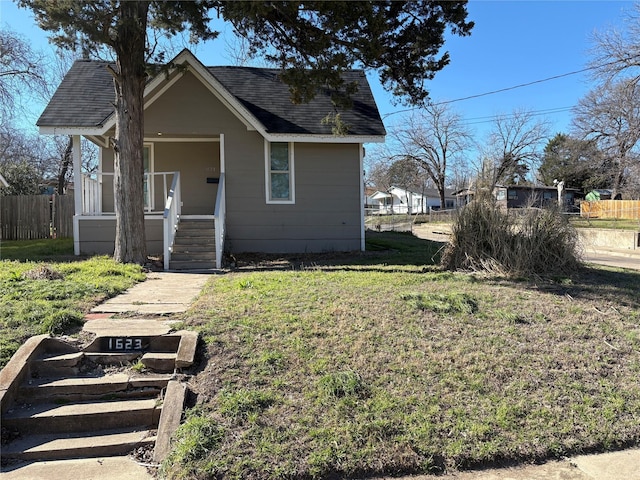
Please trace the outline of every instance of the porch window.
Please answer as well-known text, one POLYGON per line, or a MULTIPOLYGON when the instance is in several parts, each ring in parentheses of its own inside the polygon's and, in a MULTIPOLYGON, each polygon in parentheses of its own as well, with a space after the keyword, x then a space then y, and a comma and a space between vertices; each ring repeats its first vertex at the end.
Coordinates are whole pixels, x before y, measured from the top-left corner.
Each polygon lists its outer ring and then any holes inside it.
POLYGON ((278 142, 266 143, 266 179, 267 203, 294 203, 294 199, 293 143, 278 142))

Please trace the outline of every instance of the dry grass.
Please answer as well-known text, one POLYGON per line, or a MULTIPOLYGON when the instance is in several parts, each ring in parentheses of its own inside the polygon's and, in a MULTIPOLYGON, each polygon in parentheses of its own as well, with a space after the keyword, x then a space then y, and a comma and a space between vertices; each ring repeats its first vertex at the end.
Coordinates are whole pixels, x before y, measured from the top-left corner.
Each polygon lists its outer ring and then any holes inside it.
POLYGON ((519 211, 499 209, 493 201, 474 201, 460 211, 452 224, 452 233, 450 243, 443 254, 442 263, 445 268, 451 270, 462 270, 485 271, 518 277, 566 275, 578 269, 580 261, 577 232, 565 217, 555 209, 524 209, 519 211))
POLYGON ((533 461, 573 453, 617 448, 640 442, 640 384, 640 351, 639 274, 610 270, 589 270, 557 282, 516 282, 497 277, 445 272, 421 263, 407 265, 408 252, 398 246, 396 255, 370 256, 366 265, 312 261, 313 266, 273 270, 256 268, 214 277, 184 322, 202 333, 205 344, 204 359, 191 384, 199 400, 182 430, 175 450, 162 471, 170 478, 340 478, 450 470, 507 462, 533 461))

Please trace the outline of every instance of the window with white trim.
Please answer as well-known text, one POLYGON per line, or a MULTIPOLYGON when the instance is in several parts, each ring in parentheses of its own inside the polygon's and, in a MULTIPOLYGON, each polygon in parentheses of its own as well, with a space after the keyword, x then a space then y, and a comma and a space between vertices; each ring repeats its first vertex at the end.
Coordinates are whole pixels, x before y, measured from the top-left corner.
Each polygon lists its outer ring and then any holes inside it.
POLYGON ((266 199, 267 203, 295 203, 294 186, 294 167, 293 143, 281 142, 266 142, 266 150, 266 199))

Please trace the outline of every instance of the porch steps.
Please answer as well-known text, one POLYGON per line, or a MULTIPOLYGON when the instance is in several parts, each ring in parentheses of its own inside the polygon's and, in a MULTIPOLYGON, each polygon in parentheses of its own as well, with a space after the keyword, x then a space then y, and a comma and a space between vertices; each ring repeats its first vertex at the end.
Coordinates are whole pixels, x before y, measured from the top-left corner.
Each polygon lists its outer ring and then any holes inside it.
POLYGON ((216 264, 215 241, 215 228, 212 220, 185 219, 181 219, 178 225, 170 261, 170 270, 185 270, 208 269, 215 268, 216 264))
POLYGON ((163 453, 159 455, 157 441, 168 446, 168 439, 179 423, 186 391, 185 386, 176 380, 176 371, 193 363, 198 335, 194 332, 181 331, 167 334, 138 342, 139 337, 128 337, 126 332, 116 332, 118 344, 127 344, 127 338, 132 338, 131 344, 140 346, 138 351, 114 352, 105 347, 115 344, 114 337, 97 337, 92 344, 82 349, 58 339, 45 336, 34 337, 26 342, 0 373, 0 403, 2 431, 2 448, 0 456, 3 465, 8 462, 55 460, 77 458, 93 458, 125 455, 137 449, 155 449, 154 461, 161 461, 167 446, 162 446, 163 453), (131 356, 134 362, 140 361, 146 366, 142 372, 131 368, 131 356), (119 358, 123 362, 117 367, 113 366, 119 358), (170 411, 162 412, 167 404, 170 411), (153 370, 156 363, 160 372, 153 370), (156 361, 144 361, 145 357, 156 361))

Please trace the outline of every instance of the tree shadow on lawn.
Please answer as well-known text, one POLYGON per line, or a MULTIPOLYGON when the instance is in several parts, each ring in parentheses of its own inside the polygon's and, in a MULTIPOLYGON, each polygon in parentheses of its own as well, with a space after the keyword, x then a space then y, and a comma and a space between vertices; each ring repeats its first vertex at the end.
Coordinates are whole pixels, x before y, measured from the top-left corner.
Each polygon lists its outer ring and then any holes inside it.
POLYGON ((640 272, 613 267, 602 267, 585 266, 569 278, 555 282, 535 283, 537 289, 545 292, 578 299, 598 300, 604 303, 608 302, 634 308, 640 308, 640 272))
MULTIPOLYGON (((441 255, 447 243, 419 238, 408 232, 382 232, 366 231, 366 251, 295 254, 288 255, 282 254, 244 253, 228 257, 232 271, 298 270, 313 269, 354 271, 403 272, 410 273, 445 272, 439 265, 441 255)), ((531 288, 565 297, 580 298, 594 300, 608 300, 615 303, 636 308, 640 306, 640 273, 633 271, 608 267, 584 267, 569 276, 548 278, 535 277, 514 279, 488 274, 485 280, 489 282, 514 282, 529 284, 531 288)))
MULTIPOLYGON (((336 252, 293 254, 241 253, 228 256, 227 264, 235 271, 296 270, 324 268, 334 270, 388 271, 390 267, 424 267, 429 271, 439 270, 440 255, 446 243, 420 239, 409 232, 377 232, 367 231, 366 236, 366 251, 336 252)), ((406 271, 413 273, 421 273, 421 271, 411 268, 406 271)))

